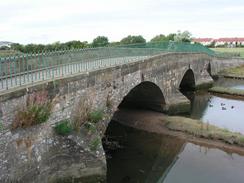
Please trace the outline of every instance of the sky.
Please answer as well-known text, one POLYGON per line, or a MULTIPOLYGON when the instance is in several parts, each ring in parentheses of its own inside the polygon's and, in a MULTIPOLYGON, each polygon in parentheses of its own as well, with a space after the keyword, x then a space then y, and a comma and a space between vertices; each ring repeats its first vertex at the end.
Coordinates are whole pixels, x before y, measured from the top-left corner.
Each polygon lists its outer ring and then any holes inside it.
POLYGON ((225 37, 244 37, 244 0, 85 0, 0 0, 0 41, 6 41, 17 42, 22 44, 35 43, 40 43, 44 44, 51 43, 58 41, 63 42, 74 40, 86 41, 90 42, 99 35, 108 37, 110 41, 119 41, 128 35, 141 35, 148 41, 157 34, 166 34, 187 30, 191 32, 194 37, 210 37, 214 38, 225 37))

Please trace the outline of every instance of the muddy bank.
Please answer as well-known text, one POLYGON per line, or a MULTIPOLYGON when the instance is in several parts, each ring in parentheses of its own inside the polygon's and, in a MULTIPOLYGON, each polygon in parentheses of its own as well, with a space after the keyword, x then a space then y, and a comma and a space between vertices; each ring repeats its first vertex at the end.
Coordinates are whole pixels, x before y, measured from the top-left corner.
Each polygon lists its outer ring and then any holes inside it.
MULTIPOLYGON (((236 137, 241 138, 241 143, 243 143, 242 138, 243 136, 238 133, 229 132, 224 129, 217 128, 218 133, 226 135, 224 140, 220 138, 214 138, 206 132, 207 131, 206 126, 201 127, 202 125, 203 124, 198 124, 192 128, 193 130, 198 129, 199 132, 203 130, 200 128, 205 128, 205 135, 199 134, 201 135, 193 134, 186 130, 187 125, 192 125, 188 124, 182 128, 183 126, 179 125, 183 118, 181 117, 170 117, 164 114, 156 112, 151 111, 139 110, 119 110, 114 115, 113 120, 125 125, 133 127, 138 129, 156 133, 161 134, 165 134, 174 136, 199 145, 203 145, 214 148, 218 148, 222 149, 227 152, 234 152, 241 155, 244 155, 244 148, 239 145, 243 144, 237 144, 234 140, 236 137), (169 125, 169 121, 175 121, 169 125)), ((209 131, 212 135, 213 132, 214 131, 209 131)), ((192 122, 196 120, 190 121, 192 122)), ((210 128, 210 126, 207 127, 210 128)))

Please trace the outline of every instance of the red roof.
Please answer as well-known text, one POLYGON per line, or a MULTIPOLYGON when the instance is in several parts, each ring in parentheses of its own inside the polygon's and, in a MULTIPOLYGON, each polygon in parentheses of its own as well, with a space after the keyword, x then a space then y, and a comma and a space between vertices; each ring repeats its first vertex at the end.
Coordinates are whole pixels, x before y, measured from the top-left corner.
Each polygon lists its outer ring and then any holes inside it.
POLYGON ((244 38, 218 38, 220 39, 215 39, 215 41, 222 42, 244 42, 244 38))
POLYGON ((196 38, 192 40, 195 42, 201 42, 199 43, 204 42, 209 42, 213 41, 218 42, 244 42, 244 38, 239 38, 235 37, 237 38, 220 38, 216 39, 210 38, 196 38))

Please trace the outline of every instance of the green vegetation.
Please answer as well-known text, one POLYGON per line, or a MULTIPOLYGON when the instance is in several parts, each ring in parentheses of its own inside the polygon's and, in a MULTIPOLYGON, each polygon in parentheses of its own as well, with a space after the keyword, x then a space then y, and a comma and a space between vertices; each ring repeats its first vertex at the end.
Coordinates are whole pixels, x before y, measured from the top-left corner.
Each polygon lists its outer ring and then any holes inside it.
POLYGON ((170 34, 166 36, 162 34, 156 36, 152 38, 150 42, 163 42, 174 41, 174 36, 177 35, 173 33, 171 34, 170 34))
POLYGON ((190 32, 188 31, 183 31, 185 32, 178 31, 176 35, 174 37, 174 41, 177 42, 191 42, 192 36, 190 32))
POLYGON ((220 140, 230 144, 236 144, 242 146, 244 146, 244 135, 235 132, 231 132, 225 129, 220 128, 210 124, 201 122, 200 120, 196 120, 184 117, 175 116, 173 117, 168 116, 165 120, 166 120, 166 126, 169 130, 178 131, 184 132, 192 135, 197 137, 201 137, 214 140, 220 140))
POLYGON ((220 53, 227 53, 228 54, 229 53, 237 55, 241 56, 239 57, 244 57, 244 48, 211 48, 212 50, 220 53))
POLYGON ((4 128, 2 121, 0 121, 0 130, 1 132, 4 128))
POLYGON ((65 136, 63 135, 67 135, 71 133, 73 129, 71 125, 71 122, 70 121, 66 119, 67 120, 63 120, 57 124, 56 124, 54 128, 57 134, 65 136))
POLYGON ((223 94, 236 95, 240 96, 244 96, 244 90, 231 88, 222 87, 216 86, 217 87, 213 87, 208 90, 211 92, 213 92, 223 94))
POLYGON ((91 111, 88 115, 88 121, 93 122, 91 123, 96 123, 103 119, 104 115, 104 114, 103 110, 99 109, 97 110, 91 111))
POLYGON ((21 53, 22 52, 18 51, 10 49, 11 50, 0 50, 0 57, 10 56, 15 55, 20 55, 21 53))
POLYGON ((89 145, 90 150, 94 151, 97 150, 97 149, 101 143, 100 137, 96 136, 98 137, 96 137, 93 139, 91 141, 89 145))
POLYGON ((221 72, 222 75, 230 76, 235 77, 244 77, 244 66, 243 65, 238 67, 227 69, 221 72))
POLYGON ((109 41, 107 37, 103 36, 99 36, 95 38, 92 43, 92 47, 104 47, 109 45, 109 41))
POLYGON ((15 128, 21 127, 23 128, 46 122, 48 119, 51 113, 51 105, 49 104, 42 105, 34 104, 35 105, 27 106, 27 108, 21 109, 18 110, 16 114, 15 119, 12 125, 12 129, 17 129, 15 128))
POLYGON ((142 43, 146 43, 146 40, 140 35, 136 36, 132 36, 130 35, 124 38, 120 41, 120 44, 135 44, 142 43))
POLYGON ((46 122, 51 114, 52 105, 51 101, 48 100, 47 91, 41 91, 43 92, 34 93, 29 95, 24 105, 20 106, 15 110, 17 110, 14 120, 12 124, 12 129, 15 129, 21 127, 23 128, 42 123, 46 122))

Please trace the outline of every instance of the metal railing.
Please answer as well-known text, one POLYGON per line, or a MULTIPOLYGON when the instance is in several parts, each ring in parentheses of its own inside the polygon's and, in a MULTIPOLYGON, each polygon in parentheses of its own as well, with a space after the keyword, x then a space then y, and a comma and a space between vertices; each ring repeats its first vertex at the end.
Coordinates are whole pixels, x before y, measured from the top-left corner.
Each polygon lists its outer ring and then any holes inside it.
POLYGON ((0 58, 0 91, 8 90, 8 89, 38 82, 57 78, 84 72, 88 72, 94 70, 129 63, 137 61, 142 60, 150 56, 159 54, 163 50, 157 49, 123 48, 108 48, 96 48, 76 50, 70 50, 51 52, 46 52, 34 54, 26 54, 15 56, 0 58))
POLYGON ((25 54, 0 58, 0 91, 4 91, 13 88, 48 80, 84 72, 88 72, 99 69, 125 64, 145 59, 145 58, 165 52, 203 52, 210 55, 213 54, 210 50, 203 46, 183 43, 165 42, 161 43, 153 43, 130 45, 124 45, 116 47, 89 48, 85 49, 66 50, 49 52, 43 52, 32 54, 25 54))

